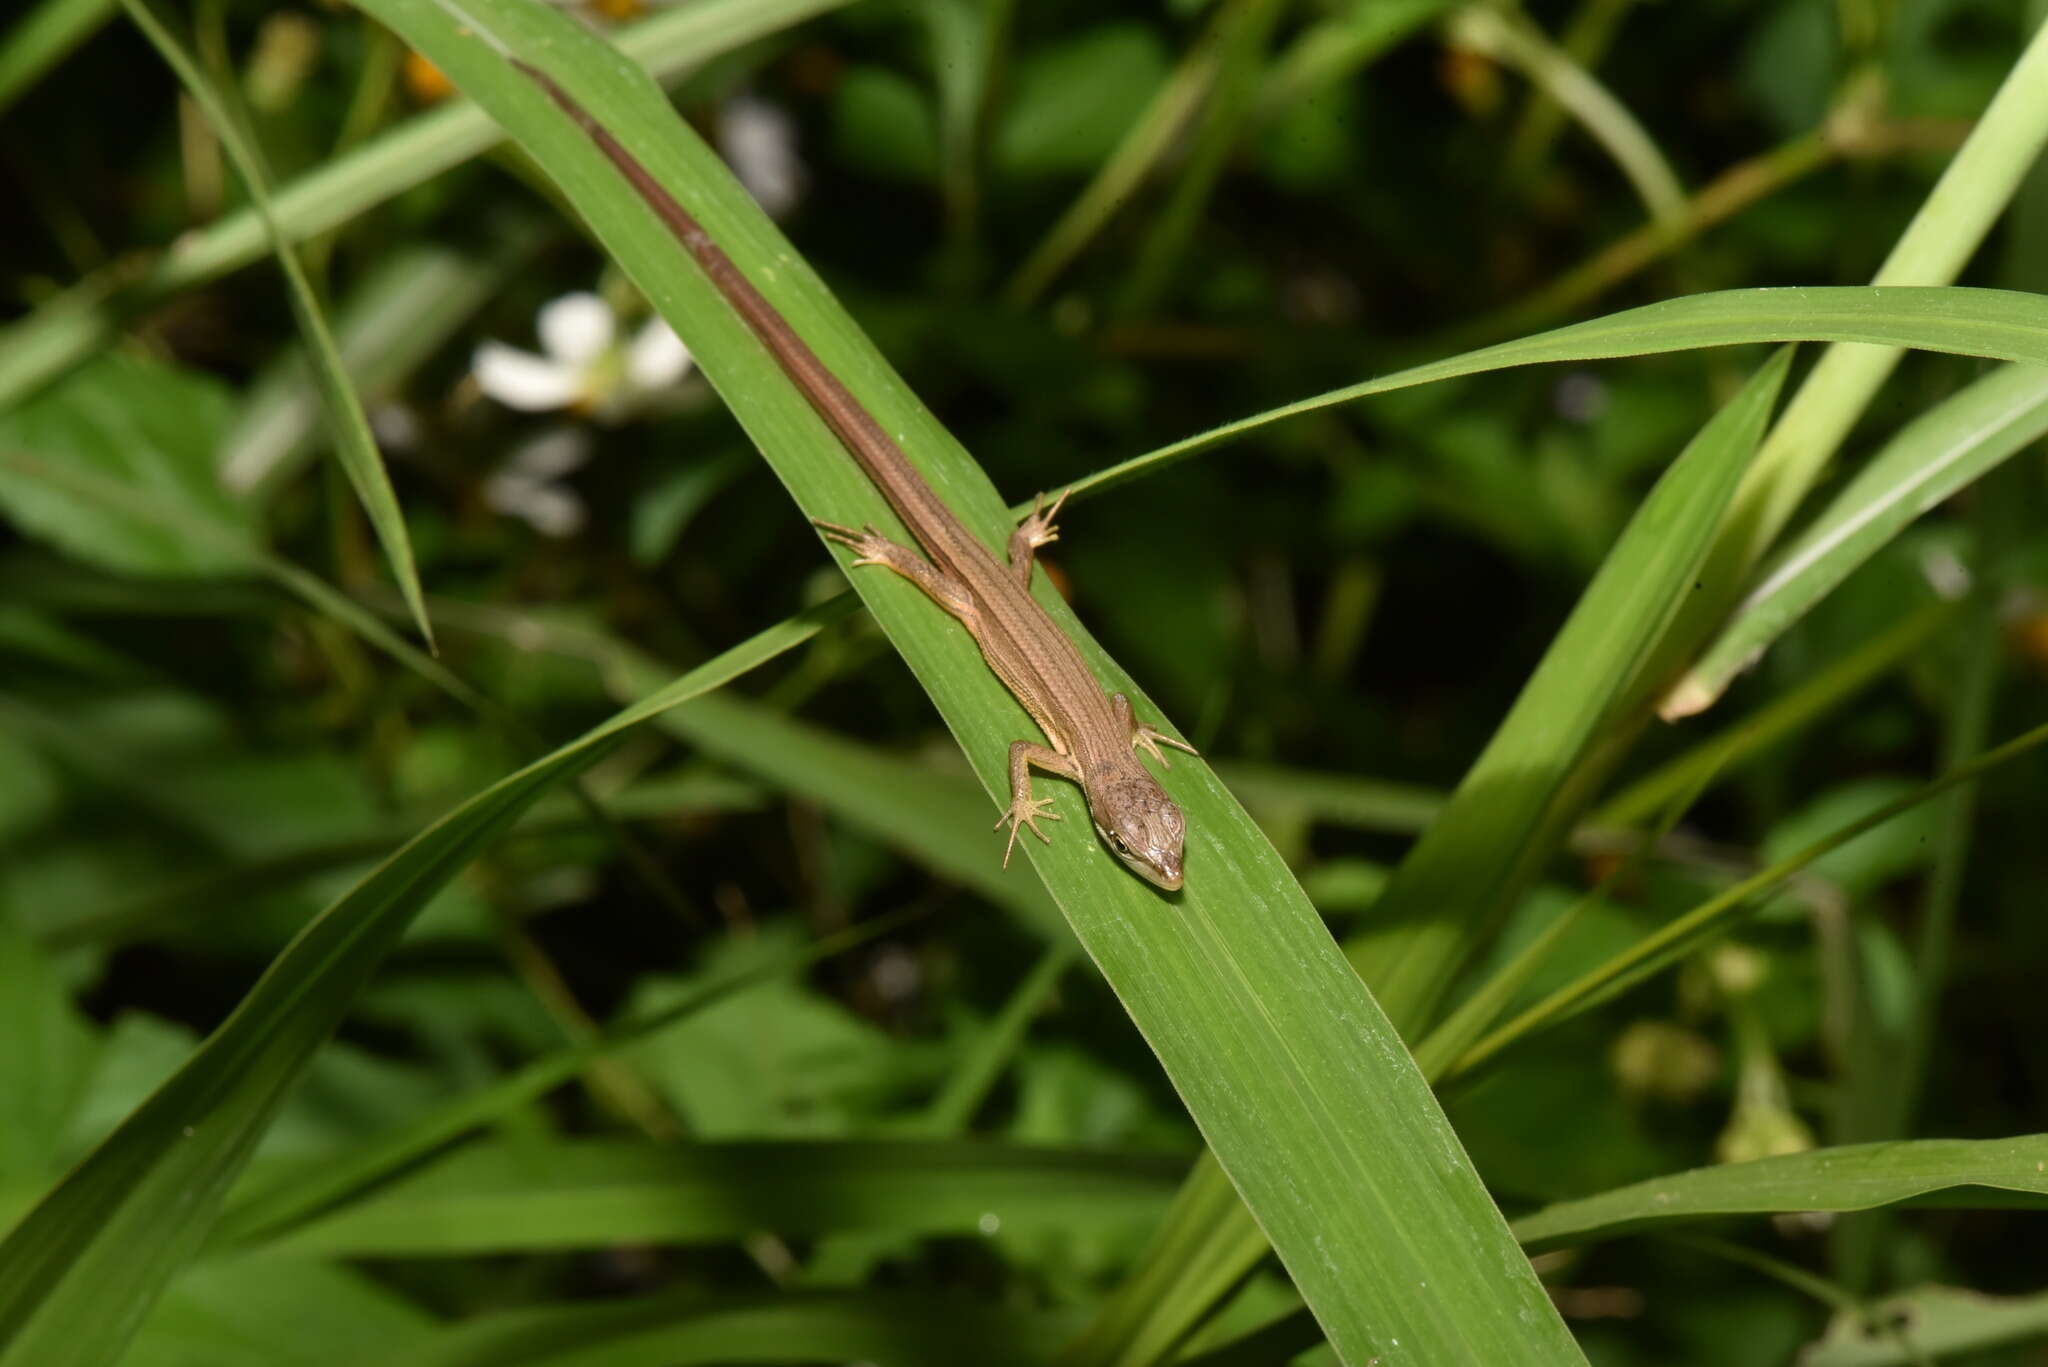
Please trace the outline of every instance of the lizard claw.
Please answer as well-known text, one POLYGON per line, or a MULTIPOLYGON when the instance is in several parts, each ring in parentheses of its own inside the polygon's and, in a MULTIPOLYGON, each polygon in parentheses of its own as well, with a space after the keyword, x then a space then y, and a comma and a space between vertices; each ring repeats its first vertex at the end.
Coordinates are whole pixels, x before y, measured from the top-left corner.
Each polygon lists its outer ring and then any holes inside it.
POLYGON ((1003 858, 1003 868, 1007 865, 1020 831, 1026 827, 1044 843, 1050 845, 1050 837, 1036 825, 1040 819, 1055 821, 1064 819, 1058 813, 1047 810, 1052 804, 1052 798, 1020 798, 1014 800, 1009 810, 999 816, 994 828, 1000 830, 1007 821, 1011 827, 1003 858))
POLYGON ((1140 725, 1133 730, 1131 739, 1134 750, 1142 748, 1165 769, 1171 769, 1170 764, 1158 747, 1162 744, 1195 755, 1200 755, 1195 747, 1167 735, 1148 725, 1140 725))
POLYGON ((1019 530, 1024 533, 1030 545, 1036 548, 1058 540, 1059 536, 1055 521, 1067 498, 1067 491, 1062 490, 1049 509, 1043 508, 1043 494, 1035 497, 1033 512, 1020 523, 1019 530))
POLYGON ((870 523, 858 530, 813 518, 813 525, 817 527, 826 540, 845 546, 856 553, 855 566, 881 564, 885 563, 880 553, 889 543, 870 523))

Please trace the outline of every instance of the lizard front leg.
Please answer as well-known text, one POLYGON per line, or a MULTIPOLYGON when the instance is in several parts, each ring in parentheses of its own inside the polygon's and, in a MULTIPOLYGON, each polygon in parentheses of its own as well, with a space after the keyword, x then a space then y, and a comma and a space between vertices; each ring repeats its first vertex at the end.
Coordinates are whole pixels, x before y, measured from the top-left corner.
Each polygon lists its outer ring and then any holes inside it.
POLYGON ((1009 754, 1011 806, 997 821, 995 828, 999 830, 1007 822, 1011 827, 1002 865, 1006 868, 1020 830, 1027 827, 1045 844, 1051 840, 1037 825, 1038 820, 1061 820, 1061 816, 1047 810, 1053 799, 1032 797, 1030 770, 1032 765, 1078 782, 1082 776, 1079 766, 1072 757, 1042 745, 1024 741, 1011 743, 1009 754))
POLYGON ((857 530, 813 518, 813 523, 829 541, 848 547, 857 553, 852 566, 879 565, 892 570, 915 585, 936 603, 972 629, 975 617, 973 600, 965 585, 947 575, 911 549, 884 537, 869 523, 857 530))
POLYGON ((1199 754, 1195 747, 1167 735, 1148 724, 1139 723, 1136 719, 1133 707, 1127 695, 1119 692, 1110 696, 1119 728, 1128 732, 1133 750, 1142 748, 1164 767, 1170 769, 1170 763, 1157 747, 1162 744, 1195 755, 1199 754))
POLYGON ((1062 491, 1049 509, 1042 508, 1042 494, 1034 502, 1034 510, 1017 526, 1009 540, 1007 552, 1012 574, 1024 588, 1029 589, 1036 548, 1060 539, 1054 522, 1066 499, 1068 491, 1062 491))

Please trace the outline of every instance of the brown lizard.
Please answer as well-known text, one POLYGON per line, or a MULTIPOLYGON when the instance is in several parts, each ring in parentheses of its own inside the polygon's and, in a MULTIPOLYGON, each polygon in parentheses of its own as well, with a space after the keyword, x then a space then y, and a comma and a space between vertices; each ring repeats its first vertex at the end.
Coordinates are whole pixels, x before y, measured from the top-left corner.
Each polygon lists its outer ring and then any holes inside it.
POLYGON ((1065 494, 1046 509, 1039 502, 1009 538, 1007 566, 956 518, 886 432, 699 224, 634 156, 543 71, 515 61, 593 141, 670 231, 859 464, 924 550, 926 556, 882 536, 872 525, 856 529, 814 519, 824 537, 856 552, 852 565, 882 565, 909 580, 968 629, 993 672, 1037 722, 1051 746, 1019 740, 1009 746, 1010 805, 996 826, 1010 825, 1005 866, 1023 828, 1049 843, 1038 821, 1060 819, 1031 789, 1032 766, 1080 784, 1100 839, 1129 868, 1163 890, 1178 890, 1183 883, 1184 814, 1135 756, 1140 747, 1166 766, 1160 744, 1195 753, 1193 747, 1137 720, 1127 695, 1103 691, 1073 642, 1028 592, 1035 550, 1057 539, 1054 523, 1065 494))

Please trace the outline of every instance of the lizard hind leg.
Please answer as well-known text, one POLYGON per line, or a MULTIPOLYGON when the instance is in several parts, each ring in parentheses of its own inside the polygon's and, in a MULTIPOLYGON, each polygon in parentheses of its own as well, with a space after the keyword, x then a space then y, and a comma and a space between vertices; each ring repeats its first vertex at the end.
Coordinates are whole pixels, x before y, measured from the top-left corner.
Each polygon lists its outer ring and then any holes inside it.
POLYGON ((973 597, 960 581, 949 576, 913 550, 886 538, 868 523, 858 530, 816 519, 812 521, 826 540, 855 551, 854 566, 878 565, 891 570, 915 585, 936 603, 961 621, 971 625, 974 619, 973 597))

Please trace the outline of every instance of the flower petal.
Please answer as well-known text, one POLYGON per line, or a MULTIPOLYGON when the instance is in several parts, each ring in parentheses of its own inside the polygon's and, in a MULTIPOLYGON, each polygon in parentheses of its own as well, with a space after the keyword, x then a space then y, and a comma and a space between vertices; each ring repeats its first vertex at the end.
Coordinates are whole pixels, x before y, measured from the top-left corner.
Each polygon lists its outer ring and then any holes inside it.
POLYGON ((616 330, 612 309, 597 295, 587 292, 574 292, 551 301, 540 310, 537 320, 537 331, 543 349, 550 358, 560 363, 580 369, 585 368, 611 346, 616 330))
POLYGON ((686 346, 664 320, 656 316, 639 330, 631 343, 626 360, 627 377, 632 387, 642 391, 664 388, 678 382, 690 371, 692 358, 686 346))
POLYGON ((473 356, 472 373, 483 392, 506 406, 523 411, 544 411, 566 407, 577 398, 583 385, 580 372, 555 360, 494 341, 485 341, 478 346, 473 356))
POLYGON ((553 479, 572 472, 586 463, 590 453, 590 439, 585 429, 578 427, 555 427, 523 443, 514 450, 507 463, 508 470, 526 478, 538 480, 553 479))
POLYGON ((796 152, 796 123, 783 108, 758 97, 741 94, 727 101, 720 113, 718 142, 720 151, 744 186, 768 215, 779 218, 793 208, 805 188, 806 171, 796 152))

